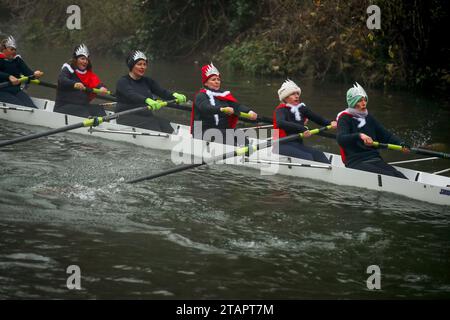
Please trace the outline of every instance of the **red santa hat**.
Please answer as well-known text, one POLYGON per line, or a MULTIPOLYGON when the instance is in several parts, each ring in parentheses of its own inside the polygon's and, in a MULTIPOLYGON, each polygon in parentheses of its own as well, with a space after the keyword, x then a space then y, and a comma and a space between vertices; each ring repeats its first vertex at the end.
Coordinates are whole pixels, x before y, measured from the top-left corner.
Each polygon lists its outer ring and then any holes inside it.
POLYGON ((214 75, 219 76, 220 78, 220 74, 218 70, 213 64, 212 62, 208 65, 204 65, 202 68, 202 83, 204 84, 208 79, 214 75))

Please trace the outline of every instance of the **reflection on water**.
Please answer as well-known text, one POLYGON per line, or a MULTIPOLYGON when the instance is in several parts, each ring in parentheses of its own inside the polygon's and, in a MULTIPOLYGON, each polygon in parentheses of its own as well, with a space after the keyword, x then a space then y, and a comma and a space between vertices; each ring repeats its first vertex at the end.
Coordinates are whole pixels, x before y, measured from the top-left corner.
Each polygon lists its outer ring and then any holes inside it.
MULTIPOLYGON (((123 181, 171 167, 169 152, 145 149, 122 143, 115 143, 67 133, 4 148, 0 152, 0 234, 0 298, 102 298, 191 299, 261 299, 447 297, 450 289, 449 260, 450 232, 448 208, 433 205, 394 195, 335 185, 304 179, 275 176, 259 176, 258 172, 235 167, 214 165, 135 185, 128 185, 123 181), (366 288, 367 266, 380 265, 382 276, 382 290, 374 293, 366 288), (66 267, 74 264, 80 266, 82 273, 82 291, 68 291, 66 267)), ((368 89, 373 112, 390 128, 417 140, 448 142, 448 111, 401 94, 390 97, 368 89), (428 107, 429 120, 417 119, 418 111, 428 107)), ((240 99, 269 115, 277 102, 275 93, 280 80, 249 79, 224 72, 225 81, 240 99)), ((330 118, 342 108, 345 86, 306 83, 303 89, 306 102, 330 118)), ((158 63, 151 70, 162 84, 193 95, 198 83, 197 66, 158 63)), ((96 58, 95 69, 111 85, 126 70, 121 60, 96 58)), ((35 132, 38 128, 1 121, 0 137, 9 137, 35 132)), ((309 143, 323 145, 326 150, 337 152, 334 141, 319 138, 309 143)), ((47 75, 56 77, 59 66, 36 60, 35 65, 47 65, 47 75)), ((52 98, 50 89, 32 87, 36 95, 52 98)), ((433 162, 432 166, 422 163, 420 169, 441 168, 443 162, 433 162)), ((404 159, 402 155, 385 154, 393 159, 404 159)))

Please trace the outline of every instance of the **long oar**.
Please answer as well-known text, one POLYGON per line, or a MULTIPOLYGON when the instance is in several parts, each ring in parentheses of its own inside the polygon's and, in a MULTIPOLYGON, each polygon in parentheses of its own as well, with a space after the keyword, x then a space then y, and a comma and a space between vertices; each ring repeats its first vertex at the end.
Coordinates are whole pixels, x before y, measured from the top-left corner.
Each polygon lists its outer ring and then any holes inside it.
MULTIPOLYGON (((90 88, 86 87, 86 88, 82 90, 88 93, 93 93, 97 94, 97 98, 105 100, 110 101, 116 102, 117 100, 115 97, 111 96, 111 92, 109 91, 103 92, 99 89, 95 88, 90 88)), ((57 84, 46 82, 39 79, 34 79, 30 80, 30 83, 43 86, 46 87, 56 89, 58 88, 57 84)))
MULTIPOLYGON (((270 147, 274 144, 282 142, 286 142, 295 140, 304 137, 303 133, 300 133, 281 138, 275 141, 271 140, 267 140, 255 146, 248 146, 236 148, 235 150, 212 158, 207 160, 202 160, 202 162, 197 164, 188 164, 177 166, 168 170, 164 171, 154 174, 128 181, 126 183, 134 183, 146 180, 149 180, 168 175, 174 173, 183 171, 195 168, 204 165, 208 164, 212 164, 218 161, 224 160, 238 156, 246 154, 270 147)), ((321 132, 326 130, 331 129, 331 125, 324 127, 310 130, 311 134, 317 134, 321 132)))
MULTIPOLYGON (((437 157, 446 159, 450 159, 450 154, 442 152, 438 152, 420 148, 410 147, 412 148, 408 148, 411 152, 422 155, 429 155, 437 157)), ((390 150, 401 151, 403 150, 403 147, 399 145, 382 143, 375 141, 374 141, 372 145, 377 148, 381 148, 390 150)))
MULTIPOLYGON (((247 113, 241 112, 239 115, 240 120, 246 122, 253 123, 257 122, 273 124, 273 119, 268 117, 258 115, 257 120, 250 120, 251 116, 247 113)), ((98 89, 94 89, 86 88, 85 90, 90 93, 91 92, 98 94, 97 98, 113 102, 117 102, 117 98, 109 91, 105 94, 98 89)), ((34 79, 29 82, 35 84, 55 89, 57 88, 57 84, 50 83, 40 80, 34 79)), ((167 105, 168 108, 177 109, 185 111, 191 112, 192 108, 190 105, 174 104, 167 105)), ((332 133, 320 132, 319 131, 319 135, 325 137, 329 138, 336 139, 336 135, 332 133)))
MULTIPOLYGON (((273 118, 268 117, 264 116, 259 116, 259 114, 256 121, 259 122, 273 124, 273 118)), ((333 133, 319 131, 318 135, 329 138, 336 139, 336 135, 333 133)), ((241 117, 245 118, 250 119, 250 115, 247 113, 241 113, 240 116, 241 117)), ((245 129, 244 127, 243 129, 245 129)), ((310 131, 312 131, 311 129, 310 131)))
MULTIPOLYGON (((272 123, 270 118, 269 118, 262 116, 258 116, 256 120, 251 120, 251 115, 249 114, 250 113, 240 112, 238 116, 241 121, 252 123, 259 122, 263 122, 272 123)), ((170 108, 177 109, 190 112, 192 111, 192 106, 183 105, 177 104, 179 105, 169 105, 166 107, 170 108)))
MULTIPOLYGON (((25 76, 18 78, 18 80, 21 83, 28 82, 26 81, 30 80, 34 78, 34 76, 25 76)), ((7 82, 0 83, 0 89, 3 88, 10 86, 14 86, 13 85, 10 81, 5 81, 7 82)))
MULTIPOLYGON (((85 127, 94 127, 104 122, 108 122, 121 116, 151 109, 152 108, 148 106, 144 106, 120 112, 103 117, 97 117, 90 119, 85 119, 84 121, 74 124, 58 128, 43 132, 20 137, 13 139, 0 142, 0 147, 6 146, 35 139, 46 136, 52 135, 57 133, 64 132, 75 129, 85 127)), ((167 104, 176 102, 176 100, 171 100, 169 101, 162 101, 163 106, 167 106, 167 104)))
MULTIPOLYGON (((59 87, 55 84, 43 81, 39 79, 34 79, 34 76, 23 76, 18 79, 20 83, 28 82, 34 84, 55 89, 59 87)), ((94 93, 100 95, 104 99, 110 101, 117 101, 114 97, 110 97, 111 93, 110 91, 104 92, 103 93, 100 89, 94 88, 86 88, 82 90, 85 91, 89 93, 94 93)), ((0 83, 0 89, 6 87, 10 86, 13 84, 12 83, 8 81, 6 82, 0 83)))
MULTIPOLYGON (((105 93, 96 88, 90 89, 92 88, 85 88, 84 91, 97 94, 97 98, 108 101, 117 102, 117 97, 109 91, 105 93)), ((259 117, 255 120, 250 120, 251 116, 247 113, 241 112, 239 116, 243 121, 252 122, 267 122, 271 123, 271 119, 264 117, 259 117)), ((36 79, 30 81, 30 83, 50 88, 57 89, 58 86, 55 84, 36 79)), ((170 104, 165 107, 191 112, 189 111, 193 110, 191 106, 179 104, 170 104)), ((25 79, 24 82, 29 79, 25 79)))
POLYGON ((240 112, 239 117, 249 120, 252 122, 259 122, 268 123, 272 124, 273 122, 272 118, 270 118, 263 116, 258 115, 256 120, 251 120, 251 116, 248 113, 240 112))

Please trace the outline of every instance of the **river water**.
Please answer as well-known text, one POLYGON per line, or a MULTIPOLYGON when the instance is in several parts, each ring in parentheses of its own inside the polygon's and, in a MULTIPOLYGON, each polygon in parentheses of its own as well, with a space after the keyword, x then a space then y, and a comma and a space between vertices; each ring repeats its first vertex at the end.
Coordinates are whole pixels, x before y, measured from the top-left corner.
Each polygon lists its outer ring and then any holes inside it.
MULTIPOLYGON (((259 176, 256 171, 218 165, 185 172, 143 183, 128 185, 123 181, 172 167, 170 153, 65 133, 0 149, 0 298, 33 299, 37 298, 78 299, 259 299, 448 298, 450 291, 450 212, 448 208, 389 194, 282 176, 259 176), (381 290, 369 290, 366 281, 371 274, 366 269, 372 265, 379 266, 381 274, 381 290), (81 290, 69 290, 67 267, 77 265, 81 273, 81 290)), ((450 141, 448 105, 403 92, 386 93, 366 87, 369 97, 368 108, 386 127, 413 144, 440 143, 447 152, 450 141)), ((259 78, 223 70, 224 87, 232 90, 236 97, 268 117, 277 103, 276 92, 283 79, 259 78)), ((302 88, 305 103, 329 119, 344 107, 347 85, 323 83, 291 76, 302 88)), ((149 73, 165 87, 184 93, 191 98, 200 85, 199 63, 151 63, 149 73)), ((30 50, 22 53, 28 63, 46 72, 45 81, 55 82, 60 67, 70 56, 72 50, 38 50, 50 53, 39 55, 30 50)), ((123 59, 94 55, 94 69, 109 88, 114 89, 116 80, 127 71, 123 59)), ((0 138, 4 139, 39 131, 44 129, 0 120, 0 138)), ((448 168, 445 159, 408 165, 408 167, 430 172, 448 168)), ((338 152, 335 141, 316 137, 308 143, 325 151, 338 152)), ((54 90, 40 87, 30 87, 31 95, 54 99, 54 90)), ((169 111, 160 111, 167 116, 186 123, 190 115, 169 111)), ((413 158, 399 153, 383 152, 388 161, 413 158)))

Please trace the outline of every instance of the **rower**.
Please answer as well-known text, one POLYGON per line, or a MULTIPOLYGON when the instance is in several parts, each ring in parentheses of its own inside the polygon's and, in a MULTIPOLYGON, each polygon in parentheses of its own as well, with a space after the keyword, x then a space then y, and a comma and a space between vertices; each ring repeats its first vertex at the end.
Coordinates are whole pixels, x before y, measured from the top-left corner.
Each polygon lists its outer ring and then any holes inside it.
MULTIPOLYGON (((116 112, 119 112, 147 105, 151 107, 153 111, 161 109, 162 104, 155 100, 155 96, 165 100, 171 100, 176 99, 178 104, 186 102, 186 96, 181 94, 164 89, 152 78, 144 76, 148 66, 148 60, 145 54, 139 50, 134 50, 127 55, 126 62, 129 70, 128 74, 123 76, 117 81, 116 92, 118 102, 116 108, 116 112)), ((152 111, 148 110, 118 118, 117 123, 125 125, 163 132, 171 134, 175 131, 167 119, 154 115, 152 111)))
MULTIPOLYGON (((257 120, 257 113, 253 111, 249 108, 239 103, 237 99, 228 91, 221 90, 221 78, 219 70, 212 64, 202 66, 202 82, 204 87, 196 93, 192 107, 191 118, 191 132, 194 138, 198 139, 202 139, 206 137, 205 133, 211 129, 215 129, 221 134, 222 138, 221 142, 233 145, 237 143, 234 139, 228 142, 226 131, 231 129, 233 133, 238 121, 238 116, 241 112, 248 113, 251 120, 257 120)), ((242 145, 246 142, 242 140, 242 145)), ((235 134, 229 136, 235 137, 235 134)))
POLYGON ((0 101, 13 104, 35 108, 37 108, 29 96, 21 90, 19 78, 23 75, 28 76, 33 76, 36 78, 40 78, 44 73, 38 70, 32 71, 21 57, 21 56, 16 53, 17 47, 16 42, 13 36, 9 36, 8 38, 4 39, 0 42, 0 82, 9 81, 12 85, 0 89, 0 101))
MULTIPOLYGON (((279 138, 298 133, 303 133, 304 138, 312 135, 306 125, 309 119, 322 126, 332 125, 333 130, 337 125, 336 121, 330 121, 315 113, 302 102, 300 98, 301 94, 301 90, 299 86, 291 80, 287 79, 282 85, 278 91, 279 99, 281 103, 276 108, 273 114, 274 140, 277 138, 277 132, 279 138)), ((278 151, 274 147, 274 152, 281 155, 303 159, 325 163, 331 163, 324 153, 311 147, 305 145, 301 139, 279 144, 278 151)))
POLYGON ((340 147, 342 160, 346 167, 366 171, 407 179, 403 174, 387 163, 382 159, 379 153, 372 145, 374 140, 383 143, 401 145, 405 153, 409 152, 407 146, 404 142, 384 128, 367 110, 368 97, 364 89, 356 82, 355 85, 347 91, 347 103, 348 107, 337 115, 338 124, 337 137, 337 141, 340 147))
POLYGON ((85 44, 79 44, 74 50, 71 60, 67 63, 63 64, 58 80, 58 85, 56 93, 56 98, 54 112, 68 114, 86 118, 92 116, 105 116, 106 114, 103 108, 97 104, 89 104, 96 96, 96 94, 87 92, 87 88, 93 89, 95 88, 100 90, 100 92, 107 93, 108 91, 99 78, 92 70, 92 62, 90 58, 89 50, 85 44))

